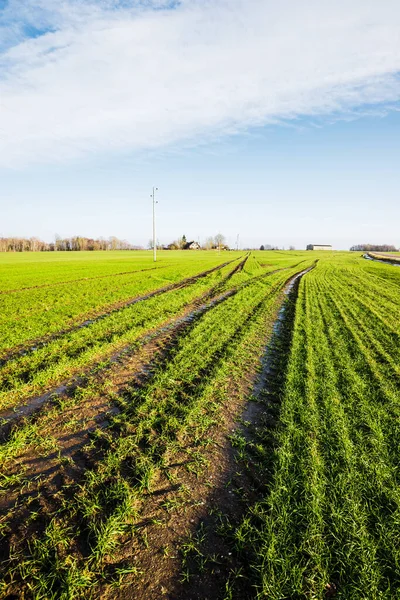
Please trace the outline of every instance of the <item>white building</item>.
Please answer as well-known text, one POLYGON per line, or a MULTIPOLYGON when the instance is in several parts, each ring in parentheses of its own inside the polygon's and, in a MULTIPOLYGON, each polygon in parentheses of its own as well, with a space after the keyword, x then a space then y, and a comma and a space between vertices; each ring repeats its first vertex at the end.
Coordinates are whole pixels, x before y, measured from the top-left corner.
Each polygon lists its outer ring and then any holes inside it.
POLYGON ((306 249, 309 250, 330 250, 331 252, 332 248, 333 250, 332 245, 313 244, 312 244, 308 244, 306 249))

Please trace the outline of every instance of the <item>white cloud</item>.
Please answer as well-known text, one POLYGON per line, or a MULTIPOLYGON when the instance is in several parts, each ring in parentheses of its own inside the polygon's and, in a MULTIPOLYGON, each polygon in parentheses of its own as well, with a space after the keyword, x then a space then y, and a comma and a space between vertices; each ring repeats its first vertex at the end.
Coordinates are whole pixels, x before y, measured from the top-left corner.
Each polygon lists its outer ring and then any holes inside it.
POLYGON ((17 14, 11 5, 2 25, 18 40, 0 55, 0 165, 14 167, 34 162, 61 162, 99 153, 154 148, 242 131, 248 128, 306 115, 339 114, 366 106, 396 103, 400 96, 400 81, 396 75, 400 68, 400 3, 396 0, 335 0, 282 1, 268 0, 185 0, 172 10, 153 10, 168 7, 170 2, 160 0, 125 3, 112 0, 93 2, 43 0, 25 3, 24 13, 17 14), (21 23, 36 23, 35 27, 54 30, 33 39, 23 39, 21 23))

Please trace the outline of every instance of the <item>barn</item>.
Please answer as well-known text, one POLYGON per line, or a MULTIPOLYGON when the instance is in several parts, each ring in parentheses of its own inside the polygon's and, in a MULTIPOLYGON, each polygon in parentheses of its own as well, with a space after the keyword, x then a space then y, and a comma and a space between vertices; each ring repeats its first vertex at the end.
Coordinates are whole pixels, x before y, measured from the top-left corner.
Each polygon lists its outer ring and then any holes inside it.
POLYGON ((306 249, 309 250, 333 250, 332 245, 316 244, 308 244, 306 249))

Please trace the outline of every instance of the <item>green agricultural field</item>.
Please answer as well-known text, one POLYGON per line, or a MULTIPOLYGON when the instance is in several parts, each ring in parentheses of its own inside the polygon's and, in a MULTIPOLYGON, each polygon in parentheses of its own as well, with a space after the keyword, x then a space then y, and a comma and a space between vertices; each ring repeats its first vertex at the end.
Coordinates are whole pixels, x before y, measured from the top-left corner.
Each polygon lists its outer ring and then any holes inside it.
POLYGON ((1 598, 46 600, 92 598, 131 600, 310 599, 372 600, 400 598, 400 269, 395 265, 363 259, 361 253, 276 251, 250 252, 161 252, 155 264, 150 252, 101 252, 0 254, 0 421, 1 598))

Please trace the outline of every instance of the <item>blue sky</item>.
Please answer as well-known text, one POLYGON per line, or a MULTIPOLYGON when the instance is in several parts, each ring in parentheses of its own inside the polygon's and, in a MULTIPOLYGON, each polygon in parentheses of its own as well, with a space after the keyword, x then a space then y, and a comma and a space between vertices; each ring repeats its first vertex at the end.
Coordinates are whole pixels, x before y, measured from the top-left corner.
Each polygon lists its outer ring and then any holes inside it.
POLYGON ((239 233, 241 246, 275 245, 303 247, 308 243, 331 243, 338 249, 364 242, 400 244, 399 218, 400 72, 400 8, 397 2, 351 2, 306 1, 302 4, 289 0, 279 5, 268 0, 186 0, 173 4, 161 1, 137 2, 34 1, 0 3, 0 200, 2 211, 0 235, 38 236, 50 241, 55 235, 117 236, 145 246, 151 234, 151 186, 158 185, 158 238, 165 243, 185 233, 187 237, 201 240, 222 231, 233 246, 239 233))

